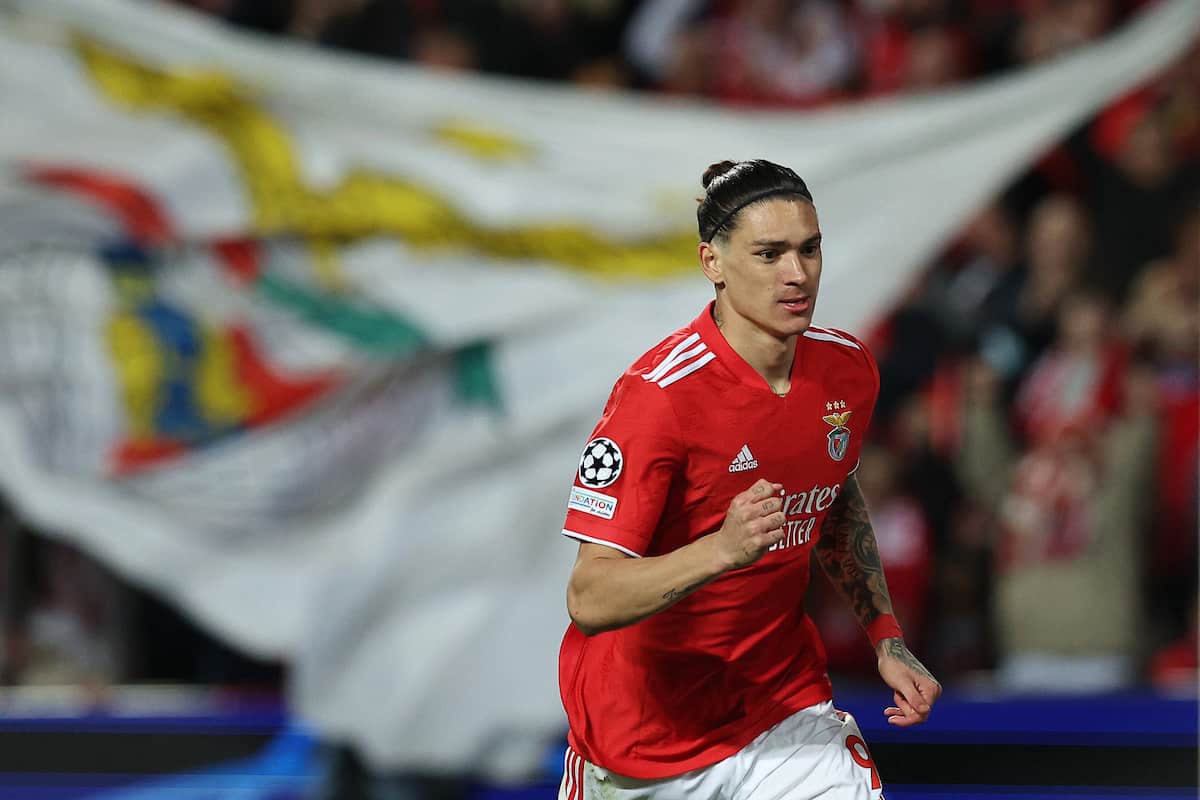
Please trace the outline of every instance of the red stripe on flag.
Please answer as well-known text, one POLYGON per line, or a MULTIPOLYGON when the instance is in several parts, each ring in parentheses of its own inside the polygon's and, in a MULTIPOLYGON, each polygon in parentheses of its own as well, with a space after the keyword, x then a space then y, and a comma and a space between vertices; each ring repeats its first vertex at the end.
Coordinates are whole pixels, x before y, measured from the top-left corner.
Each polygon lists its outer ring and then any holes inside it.
POLYGON ((143 247, 161 246, 178 238, 164 204, 148 191, 121 176, 85 168, 34 166, 26 170, 26 177, 32 181, 67 191, 103 207, 121 221, 127 236, 143 247))

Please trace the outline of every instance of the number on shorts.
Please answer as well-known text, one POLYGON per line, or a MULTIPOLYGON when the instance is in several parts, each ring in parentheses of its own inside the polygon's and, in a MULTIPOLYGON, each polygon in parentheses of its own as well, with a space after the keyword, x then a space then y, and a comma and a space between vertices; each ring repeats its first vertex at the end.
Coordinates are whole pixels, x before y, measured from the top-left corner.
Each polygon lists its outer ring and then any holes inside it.
POLYGON ((856 735, 851 735, 846 738, 845 743, 854 761, 859 765, 870 770, 872 779, 872 789, 877 790, 881 788, 881 780, 864 740, 856 735))

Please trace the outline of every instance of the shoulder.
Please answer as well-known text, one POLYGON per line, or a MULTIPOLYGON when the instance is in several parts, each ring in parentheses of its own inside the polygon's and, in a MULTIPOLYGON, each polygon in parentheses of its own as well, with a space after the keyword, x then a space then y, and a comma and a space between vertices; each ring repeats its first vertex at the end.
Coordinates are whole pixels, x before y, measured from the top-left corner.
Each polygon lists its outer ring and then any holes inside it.
POLYGON ((679 439, 681 430, 677 405, 689 385, 687 378, 696 374, 716 357, 693 328, 689 325, 674 332, 653 346, 632 363, 616 381, 604 410, 601 424, 660 439, 679 439))
POLYGON ((662 390, 675 385, 702 369, 716 358, 694 327, 690 325, 676 331, 651 348, 632 364, 622 377, 622 381, 641 384, 648 389, 662 390))
POLYGON ((832 350, 843 349, 850 351, 857 351, 869 355, 869 351, 866 345, 854 335, 844 330, 825 326, 810 325, 808 329, 802 334, 805 338, 830 345, 832 350))
MULTIPOLYGON (((616 380, 605 407, 602 420, 611 423, 615 421, 641 429, 656 428, 662 431, 666 420, 673 420, 674 412, 672 404, 662 386, 675 382, 678 371, 694 361, 699 353, 694 353, 700 337, 689 328, 682 328, 663 339, 637 358, 616 380)), ((673 428, 673 424, 665 427, 673 428)))
POLYGON ((862 371, 864 378, 869 379, 878 388, 879 376, 877 364, 867 345, 855 335, 841 329, 814 325, 802 334, 809 350, 824 364, 832 368, 842 368, 862 371))

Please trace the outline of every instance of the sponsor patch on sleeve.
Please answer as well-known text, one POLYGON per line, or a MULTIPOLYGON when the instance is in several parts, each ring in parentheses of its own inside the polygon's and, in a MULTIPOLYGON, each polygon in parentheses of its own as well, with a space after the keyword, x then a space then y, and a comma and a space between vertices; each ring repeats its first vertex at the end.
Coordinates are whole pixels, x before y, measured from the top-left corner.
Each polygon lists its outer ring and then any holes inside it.
POLYGON ((613 518, 617 504, 617 498, 601 493, 578 487, 572 487, 568 504, 568 508, 590 514, 607 519, 613 518))

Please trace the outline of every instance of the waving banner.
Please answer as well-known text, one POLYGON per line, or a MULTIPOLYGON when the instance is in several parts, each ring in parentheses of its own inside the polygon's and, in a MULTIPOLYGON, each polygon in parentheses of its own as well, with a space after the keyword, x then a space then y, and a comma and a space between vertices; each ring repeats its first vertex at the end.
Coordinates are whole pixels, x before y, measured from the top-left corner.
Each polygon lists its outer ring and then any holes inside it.
POLYGON ((510 747, 559 732, 555 650, 566 622, 563 590, 575 547, 558 535, 577 455, 616 375, 640 352, 694 315, 712 291, 695 266, 694 208, 702 169, 722 158, 766 157, 794 166, 813 188, 825 237, 825 268, 817 322, 855 330, 896 300, 918 268, 975 209, 1072 126, 1179 54, 1195 34, 1200 6, 1189 0, 1162 3, 1104 42, 1012 77, 947 92, 810 114, 733 112, 657 97, 609 95, 424 71, 240 35, 184 11, 123 0, 29 0, 0 17, 0 485, 22 512, 180 605, 202 624, 243 649, 291 661, 293 707, 326 735, 356 743, 376 766, 501 770, 523 763, 510 747))

